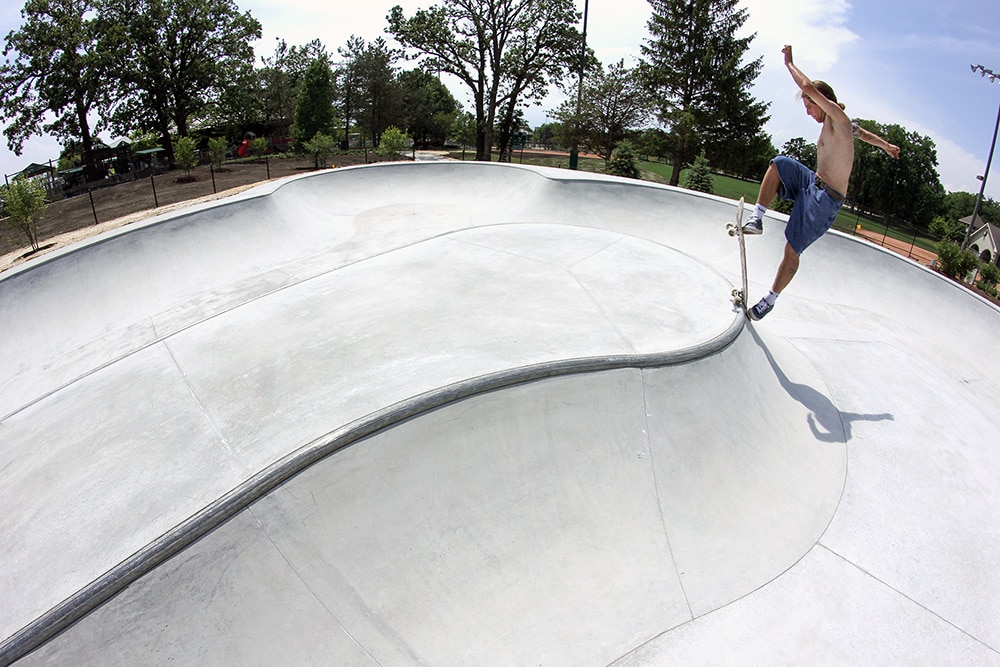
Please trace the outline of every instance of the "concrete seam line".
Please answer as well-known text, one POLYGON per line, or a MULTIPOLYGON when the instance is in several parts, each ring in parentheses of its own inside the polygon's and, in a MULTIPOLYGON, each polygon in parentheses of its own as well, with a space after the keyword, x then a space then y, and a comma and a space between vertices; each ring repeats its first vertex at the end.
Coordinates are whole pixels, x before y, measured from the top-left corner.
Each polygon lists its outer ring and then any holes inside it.
POLYGON ((111 599, 130 585, 217 528, 253 503, 281 486, 316 463, 345 448, 405 421, 465 399, 522 384, 562 376, 585 374, 628 368, 652 368, 679 365, 718 353, 733 343, 746 326, 746 319, 739 313, 725 331, 709 341, 671 352, 644 354, 629 354, 565 359, 518 367, 471 378, 422 393, 381 409, 332 431, 291 452, 194 514, 7 638, 0 642, 0 664, 9 664, 36 650, 111 599))

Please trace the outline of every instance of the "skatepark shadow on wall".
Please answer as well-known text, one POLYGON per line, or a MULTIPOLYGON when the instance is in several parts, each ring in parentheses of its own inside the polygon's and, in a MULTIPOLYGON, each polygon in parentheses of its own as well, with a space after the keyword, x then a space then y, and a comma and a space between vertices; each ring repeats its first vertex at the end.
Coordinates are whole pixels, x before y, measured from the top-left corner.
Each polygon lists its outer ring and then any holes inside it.
POLYGON ((845 413, 840 411, 827 396, 809 385, 793 382, 789 379, 752 325, 747 325, 756 344, 760 347, 781 385, 791 398, 803 405, 810 413, 807 418, 810 429, 817 440, 827 442, 847 443, 852 437, 852 423, 856 421, 894 421, 893 415, 888 413, 868 414, 845 413))

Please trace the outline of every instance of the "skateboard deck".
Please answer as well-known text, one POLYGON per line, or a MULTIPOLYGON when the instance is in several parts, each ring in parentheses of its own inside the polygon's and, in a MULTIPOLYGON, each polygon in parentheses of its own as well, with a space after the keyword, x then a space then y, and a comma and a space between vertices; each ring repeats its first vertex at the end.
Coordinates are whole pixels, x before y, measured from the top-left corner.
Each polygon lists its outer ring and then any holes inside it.
POLYGON ((727 222, 726 227, 727 231, 730 236, 736 236, 738 240, 740 255, 742 283, 742 289, 735 287, 731 291, 733 303, 738 307, 742 309, 744 314, 749 317, 747 304, 748 280, 746 257, 745 238, 742 227, 742 221, 744 213, 744 197, 741 197, 738 203, 735 222, 727 222))

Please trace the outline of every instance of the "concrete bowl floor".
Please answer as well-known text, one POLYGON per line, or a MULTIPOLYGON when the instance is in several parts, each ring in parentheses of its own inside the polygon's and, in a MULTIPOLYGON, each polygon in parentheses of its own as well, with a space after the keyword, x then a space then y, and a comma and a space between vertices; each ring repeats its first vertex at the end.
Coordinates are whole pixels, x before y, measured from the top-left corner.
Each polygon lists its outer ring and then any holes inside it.
MULTIPOLYGON (((372 165, 301 176, 134 224, 49 255, 0 276, 0 554, 0 663, 26 664, 602 664, 919 663, 1000 664, 1000 357, 994 353, 1000 310, 925 268, 857 239, 831 232, 804 253, 799 274, 765 320, 750 324, 729 300, 740 277, 737 244, 725 233, 735 202, 642 182, 524 166, 439 161, 372 165)), ((751 302, 767 290, 782 252, 784 217, 771 216, 763 236, 747 238, 751 302)))

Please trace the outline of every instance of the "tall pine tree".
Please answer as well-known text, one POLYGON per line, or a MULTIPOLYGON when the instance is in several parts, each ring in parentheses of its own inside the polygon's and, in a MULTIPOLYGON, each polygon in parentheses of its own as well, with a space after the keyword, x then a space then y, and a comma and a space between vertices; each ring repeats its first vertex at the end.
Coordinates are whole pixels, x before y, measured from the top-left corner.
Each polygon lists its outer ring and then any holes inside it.
POLYGON ((332 73, 325 55, 314 59, 305 71, 296 107, 293 131, 297 140, 303 142, 309 141, 318 133, 332 136, 334 118, 332 73))
POLYGON ((762 58, 745 63, 741 62, 755 36, 737 37, 748 16, 746 9, 737 9, 738 0, 650 0, 653 12, 647 26, 651 36, 642 46, 643 58, 641 66, 644 81, 655 102, 659 119, 670 132, 673 163, 671 184, 678 185, 681 169, 690 164, 704 149, 709 160, 719 168, 739 172, 744 170, 744 162, 753 159, 763 143, 762 127, 769 118, 766 114, 768 104, 757 102, 748 91, 762 69, 762 58))

